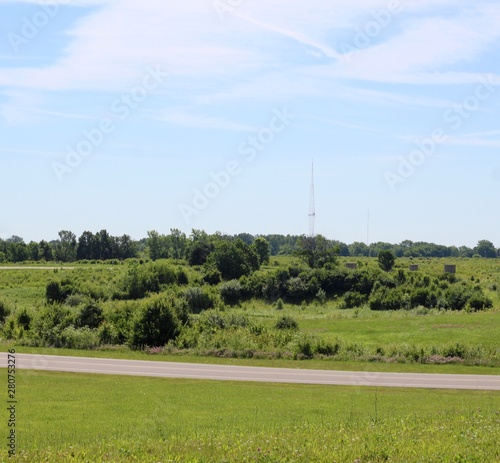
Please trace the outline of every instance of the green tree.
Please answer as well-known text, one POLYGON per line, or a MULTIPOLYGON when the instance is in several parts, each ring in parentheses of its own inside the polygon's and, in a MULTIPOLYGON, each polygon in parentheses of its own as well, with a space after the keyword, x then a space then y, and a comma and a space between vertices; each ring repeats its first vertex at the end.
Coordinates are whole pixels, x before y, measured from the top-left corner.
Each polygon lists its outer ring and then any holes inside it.
POLYGON ((6 256, 8 261, 13 262, 22 262, 28 260, 29 256, 27 246, 22 238, 18 236, 14 235, 6 240, 6 256))
POLYGON ((336 265, 339 249, 328 241, 324 236, 318 235, 314 237, 308 237, 304 235, 299 238, 298 242, 296 254, 302 258, 311 268, 322 268, 326 266, 332 266, 336 265))
POLYGON ((232 241, 218 240, 215 244, 215 249, 209 256, 206 262, 207 267, 213 267, 217 269, 225 280, 237 279, 244 275, 248 275, 260 268, 259 256, 253 247, 248 245, 239 239, 232 241))
POLYGON ((349 250, 350 256, 356 257, 363 256, 368 256, 369 254, 369 250, 368 246, 364 243, 360 242, 355 242, 348 246, 349 250))
POLYGON ((88 259, 87 260, 99 258, 96 255, 95 242, 95 238, 92 232, 88 231, 84 231, 78 240, 77 253, 77 259, 80 260, 88 259))
POLYGON ((203 265, 207 260, 210 253, 214 250, 214 246, 213 241, 210 236, 206 234, 206 232, 199 230, 195 230, 193 229, 189 239, 187 250, 187 255, 188 261, 191 266, 198 265, 203 265))
POLYGON ((40 258, 40 250, 39 245, 37 242, 31 241, 27 246, 28 259, 34 261, 38 261, 40 258))
POLYGON ((169 257, 176 259, 184 259, 186 256, 187 242, 187 238, 184 233, 177 229, 171 229, 170 231, 171 233, 168 238, 169 246, 169 257))
POLYGON ((136 242, 134 242, 130 236, 125 234, 117 239, 118 253, 118 258, 123 259, 133 258, 137 256, 137 246, 136 242))
POLYGON ((474 253, 478 254, 482 257, 487 258, 495 258, 497 257, 497 253, 496 248, 495 248, 493 243, 487 240, 481 240, 474 249, 474 253))
POLYGON ((255 250, 259 257, 260 264, 268 264, 270 259, 270 247, 269 243, 265 238, 261 237, 257 238, 256 238, 252 246, 253 246, 255 250))
POLYGON ((59 237, 59 241, 56 245, 55 250, 55 256, 58 261, 67 262, 72 262, 76 260, 77 254, 77 246, 76 235, 70 231, 63 230, 58 233, 59 237))
POLYGON ((52 248, 49 243, 43 240, 39 242, 39 248, 40 260, 51 261, 54 259, 53 252, 52 248))
POLYGON ((393 253, 391 251, 387 250, 381 250, 378 255, 378 262, 381 269, 387 272, 391 271, 395 263, 395 257, 393 253))

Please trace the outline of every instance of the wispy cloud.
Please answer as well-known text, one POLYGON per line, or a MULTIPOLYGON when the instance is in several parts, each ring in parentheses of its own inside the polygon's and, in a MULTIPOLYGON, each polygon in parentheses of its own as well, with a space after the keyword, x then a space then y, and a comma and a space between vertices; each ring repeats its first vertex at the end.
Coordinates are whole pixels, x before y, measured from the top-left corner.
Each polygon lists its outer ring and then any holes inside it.
POLYGON ((259 131, 258 127, 253 126, 231 121, 221 118, 201 116, 202 115, 194 115, 190 113, 182 113, 178 111, 167 111, 148 115, 151 120, 168 122, 170 124, 185 127, 209 129, 225 130, 243 132, 250 132, 259 131))
POLYGON ((61 153, 56 153, 52 151, 40 150, 24 149, 5 147, 0 146, 0 152, 12 155, 32 156, 46 158, 57 158, 61 153))

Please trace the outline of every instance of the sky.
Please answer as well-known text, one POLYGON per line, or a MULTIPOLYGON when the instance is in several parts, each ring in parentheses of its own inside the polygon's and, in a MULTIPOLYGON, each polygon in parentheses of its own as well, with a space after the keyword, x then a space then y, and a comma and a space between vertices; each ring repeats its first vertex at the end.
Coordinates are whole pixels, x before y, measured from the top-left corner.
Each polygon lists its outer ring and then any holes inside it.
POLYGON ((405 239, 471 247, 484 238, 500 247, 500 84, 500 3, 496 0, 278 0, 45 0, 0 0, 0 237, 21 236, 26 242, 56 239, 59 231, 101 231, 142 239, 150 229, 167 235, 173 227, 188 233, 199 228, 211 233, 308 234, 312 162, 314 166, 315 233, 348 243, 358 241, 399 243, 405 239))

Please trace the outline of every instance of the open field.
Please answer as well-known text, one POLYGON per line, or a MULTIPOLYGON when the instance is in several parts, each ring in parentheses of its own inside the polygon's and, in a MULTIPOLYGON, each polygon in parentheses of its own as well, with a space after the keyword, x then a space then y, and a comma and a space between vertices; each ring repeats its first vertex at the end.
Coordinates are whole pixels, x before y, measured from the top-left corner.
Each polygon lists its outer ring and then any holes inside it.
MULTIPOLYGON (((398 259, 392 276, 409 267, 410 262, 419 265, 419 272, 434 279, 442 275, 444 263, 456 263, 458 279, 480 288, 493 304, 493 308, 477 312, 430 309, 421 306, 410 310, 371 310, 367 304, 348 309, 344 308, 344 297, 334 296, 323 301, 313 300, 301 303, 285 302, 278 311, 275 302, 263 299, 252 299, 229 305, 222 302, 217 287, 207 287, 206 293, 224 317, 247 325, 218 331, 193 347, 192 336, 199 336, 196 326, 177 343, 154 352, 170 356, 179 355, 184 359, 205 357, 238 357, 242 360, 250 355, 275 365, 296 358, 308 358, 307 348, 321 352, 314 361, 333 364, 321 368, 371 370, 371 364, 384 371, 408 371, 402 364, 412 364, 413 371, 422 371, 421 363, 454 363, 458 371, 462 371, 463 365, 500 367, 500 348, 497 341, 500 330, 500 261, 496 259, 398 259), (284 317, 294 318, 300 329, 293 335, 276 334, 274 327, 278 319, 284 317), (359 366, 349 367, 353 361, 359 366)), ((74 295, 72 305, 63 305, 68 317, 75 317, 85 298, 92 297, 103 310, 104 318, 121 324, 122 337, 126 338, 132 327, 134 312, 141 306, 135 301, 124 301, 112 299, 130 270, 127 263, 112 264, 75 264, 66 268, 50 266, 8 266, 0 271, 0 300, 10 312, 5 322, 1 343, 3 347, 15 345, 20 352, 41 352, 19 321, 21 315, 26 314, 35 322, 41 313, 49 314, 45 293, 48 282, 71 280, 86 296, 74 295)), ((102 350, 111 356, 116 355, 133 358, 137 355, 126 346, 107 346, 98 340, 102 333, 95 329, 82 332, 72 329, 66 337, 73 348, 83 347, 102 350)), ((270 275, 278 269, 294 268, 301 264, 295 257, 277 257, 259 271, 260 275, 270 275)), ((175 261, 167 261, 168 268, 185 272, 190 285, 200 285, 200 270, 175 261)), ((355 259, 359 269, 377 270, 376 259, 355 259)), ((167 288, 173 298, 182 299, 184 288, 173 285, 167 288)), ((347 259, 341 259, 339 265, 342 269, 347 259)), ((41 345, 50 346, 50 339, 41 345)), ((40 332, 41 320, 37 325, 40 332)))
POLYGON ((371 388, 280 385, 122 377, 39 372, 18 370, 17 457, 15 461, 49 461, 53 462, 102 461, 112 462, 129 461, 154 462, 163 461, 220 462, 224 461, 283 462, 335 461, 342 462, 451 462, 500 462, 497 442, 500 431, 500 394, 494 393, 371 388))

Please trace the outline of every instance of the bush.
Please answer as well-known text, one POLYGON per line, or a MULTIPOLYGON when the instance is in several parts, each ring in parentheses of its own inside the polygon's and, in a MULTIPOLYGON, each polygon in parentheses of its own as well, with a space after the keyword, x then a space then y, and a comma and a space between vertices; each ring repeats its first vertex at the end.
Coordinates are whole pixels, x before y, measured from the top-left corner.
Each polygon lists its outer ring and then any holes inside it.
POLYGON ((471 295, 468 301, 468 304, 473 311, 478 311, 494 307, 492 300, 483 295, 481 292, 475 291, 471 295))
POLYGON ((448 306, 450 310, 463 310, 465 307, 470 296, 468 289, 462 285, 452 285, 445 293, 445 297, 448 306))
POLYGON ((326 303, 327 299, 326 292, 322 289, 320 288, 316 294, 316 300, 322 305, 324 305, 326 303))
POLYGON ((124 339, 121 338, 119 330, 111 323, 106 322, 102 323, 97 331, 99 339, 101 344, 109 345, 122 344, 124 339))
POLYGON ((379 252, 378 258, 378 262, 381 269, 387 272, 391 271, 394 265, 395 261, 395 257, 393 253, 391 251, 387 250, 383 250, 379 252))
POLYGON ((68 296, 64 302, 67 305, 71 307, 76 307, 81 304, 85 302, 85 298, 83 295, 79 294, 73 294, 68 296))
POLYGON ((33 322, 33 336, 36 341, 41 343, 41 345, 52 347, 64 347, 61 335, 63 330, 69 327, 73 324, 73 318, 70 310, 65 306, 58 304, 52 304, 40 312, 33 322))
POLYGON ((370 308, 372 310, 400 310, 402 307, 403 295, 398 291, 394 289, 382 288, 373 293, 369 300, 370 308))
POLYGON ((75 325, 77 328, 81 328, 85 327, 90 328, 98 328, 104 319, 103 314, 103 310, 97 303, 93 301, 88 301, 80 311, 75 321, 75 325))
POLYGON ((217 269, 213 267, 207 267, 204 269, 203 280, 204 282, 210 285, 214 286, 218 284, 222 281, 222 275, 217 269))
POLYGON ((367 296, 356 291, 349 291, 345 293, 344 298, 344 302, 343 307, 347 308, 348 309, 362 306, 364 304, 367 302, 367 296))
POLYGON ((299 277, 293 277, 288 280, 286 287, 286 297, 292 301, 296 302, 300 302, 310 297, 310 293, 308 285, 299 277))
POLYGON ((32 318, 30 314, 28 312, 26 308, 23 308, 17 315, 17 324, 22 327, 23 327, 24 330, 29 330, 31 325, 32 318))
POLYGON ((183 297, 188 306, 188 310, 192 313, 199 313, 203 311, 214 307, 214 302, 210 294, 205 287, 188 287, 184 292, 183 297))
POLYGON ((165 263, 161 262, 156 262, 147 265, 146 268, 153 276, 157 278, 160 285, 169 285, 177 283, 178 276, 172 267, 165 263))
POLYGON ((68 279, 60 281, 51 281, 47 284, 46 289, 46 299, 49 304, 59 303, 63 303, 70 295, 74 293, 74 284, 68 279))
POLYGON ((166 299, 162 298, 156 298, 146 302, 135 320, 132 331, 131 340, 131 344, 133 348, 156 347, 166 345, 170 340, 175 338, 180 332, 180 324, 174 309, 166 299))
POLYGON ((220 294, 224 303, 231 305, 238 304, 242 297, 242 286, 238 280, 231 280, 223 283, 219 288, 220 294))
POLYGON ((6 303, 2 300, 0 300, 0 323, 4 323, 6 318, 10 313, 10 309, 8 308, 6 303))
POLYGON ((179 269, 177 273, 176 280, 177 278, 177 284, 183 286, 183 285, 187 285, 189 283, 189 279, 187 274, 185 270, 183 269, 179 269))
POLYGON ((77 329, 77 328, 70 326, 61 331, 60 339, 61 347, 72 349, 94 349, 98 347, 100 343, 98 332, 87 327, 77 329))
POLYGON ((312 340, 307 337, 302 337, 298 340, 295 351, 295 355, 297 359, 311 359, 314 355, 314 350, 312 340))
POLYGON ((290 316, 286 316, 286 315, 281 317, 277 320, 275 324, 275 328, 279 330, 298 330, 299 328, 297 321, 292 317, 290 316))

